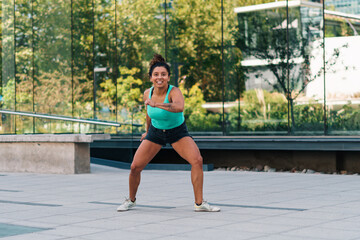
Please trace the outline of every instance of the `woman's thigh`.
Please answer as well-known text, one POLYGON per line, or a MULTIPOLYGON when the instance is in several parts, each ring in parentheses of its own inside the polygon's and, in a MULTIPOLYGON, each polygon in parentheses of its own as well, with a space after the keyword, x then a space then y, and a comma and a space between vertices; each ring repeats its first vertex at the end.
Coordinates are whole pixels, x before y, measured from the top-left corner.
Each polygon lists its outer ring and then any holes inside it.
POLYGON ((132 164, 139 168, 143 169, 155 156, 160 150, 162 147, 163 146, 152 142, 148 140, 143 140, 136 152, 133 160, 132 164))
POLYGON ((202 160, 202 158, 198 147, 194 141, 191 137, 187 136, 182 138, 178 141, 172 144, 172 146, 177 153, 183 158, 189 162, 190 164, 194 164, 198 163, 198 161, 202 160))

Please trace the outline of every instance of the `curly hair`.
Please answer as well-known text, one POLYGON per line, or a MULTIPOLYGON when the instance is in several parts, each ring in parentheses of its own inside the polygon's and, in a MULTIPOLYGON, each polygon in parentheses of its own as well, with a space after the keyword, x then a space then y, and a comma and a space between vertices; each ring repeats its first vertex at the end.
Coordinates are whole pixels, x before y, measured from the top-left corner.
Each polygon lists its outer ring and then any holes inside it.
POLYGON ((154 56, 149 65, 149 77, 153 76, 152 75, 153 70, 157 67, 165 67, 167 69, 169 76, 170 74, 170 67, 166 62, 164 58, 159 54, 154 54, 154 56))

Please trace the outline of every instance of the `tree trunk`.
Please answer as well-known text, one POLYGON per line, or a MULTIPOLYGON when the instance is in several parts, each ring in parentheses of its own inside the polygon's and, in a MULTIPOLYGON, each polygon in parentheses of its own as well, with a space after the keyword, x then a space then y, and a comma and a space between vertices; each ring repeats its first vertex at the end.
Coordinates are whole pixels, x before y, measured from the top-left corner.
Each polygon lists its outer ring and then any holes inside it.
POLYGON ((291 121, 290 130, 292 134, 296 128, 296 125, 294 116, 294 112, 293 99, 291 98, 289 99, 290 103, 290 109, 291 117, 291 121))

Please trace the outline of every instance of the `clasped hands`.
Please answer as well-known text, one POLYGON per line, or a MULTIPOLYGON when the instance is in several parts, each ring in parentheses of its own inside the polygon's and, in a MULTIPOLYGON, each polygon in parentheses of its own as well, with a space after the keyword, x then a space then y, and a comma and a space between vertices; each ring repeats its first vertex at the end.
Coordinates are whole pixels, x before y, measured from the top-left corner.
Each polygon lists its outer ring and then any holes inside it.
POLYGON ((146 99, 148 100, 145 100, 145 106, 150 105, 151 107, 155 107, 156 103, 150 99, 146 99))

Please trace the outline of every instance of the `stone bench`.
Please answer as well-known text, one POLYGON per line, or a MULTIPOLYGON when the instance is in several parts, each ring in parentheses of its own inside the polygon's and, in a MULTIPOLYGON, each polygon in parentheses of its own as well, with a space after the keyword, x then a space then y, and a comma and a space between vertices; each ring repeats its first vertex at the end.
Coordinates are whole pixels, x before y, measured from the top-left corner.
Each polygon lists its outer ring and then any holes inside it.
POLYGON ((33 135, 0 135, 0 172, 22 172, 45 173, 70 174, 85 173, 90 173, 90 143, 96 140, 101 140, 110 139, 110 135, 106 134, 96 134, 92 135, 78 134, 35 134, 33 135))

